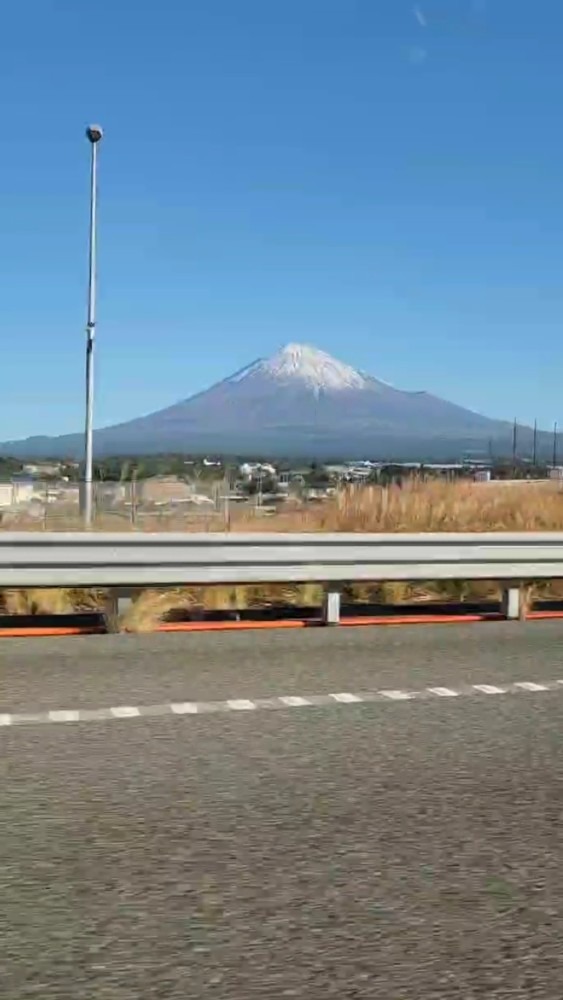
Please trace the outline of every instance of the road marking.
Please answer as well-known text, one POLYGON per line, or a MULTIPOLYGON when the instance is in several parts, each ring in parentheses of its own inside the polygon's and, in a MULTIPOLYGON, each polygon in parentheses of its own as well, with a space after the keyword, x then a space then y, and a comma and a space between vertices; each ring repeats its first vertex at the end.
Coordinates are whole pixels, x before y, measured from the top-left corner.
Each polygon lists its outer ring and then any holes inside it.
POLYGON ((386 698, 393 700, 409 700, 415 696, 415 694, 411 692, 407 692, 400 690, 396 690, 391 689, 387 690, 381 690, 379 693, 386 698))
POLYGON ((504 686, 492 684, 465 684, 456 689, 447 687, 431 687, 408 691, 397 689, 376 689, 359 693, 341 692, 305 696, 295 695, 283 695, 255 699, 231 699, 223 701, 191 701, 139 706, 127 705, 78 709, 58 709, 16 713, 0 713, 0 727, 49 723, 56 724, 72 722, 88 723, 137 718, 154 718, 173 715, 182 716, 243 711, 270 710, 274 708, 281 710, 301 707, 320 708, 336 704, 351 705, 362 703, 378 703, 411 700, 426 701, 429 697, 444 698, 457 698, 473 694, 477 691, 486 694, 505 694, 547 692, 563 692, 563 679, 540 682, 522 681, 507 681, 504 686))
POLYGON ((514 686, 520 689, 528 691, 546 691, 549 689, 546 685, 533 682, 515 682, 514 686))
POLYGON ((80 714, 78 710, 54 710, 49 712, 49 720, 52 722, 76 722, 80 720, 80 714))

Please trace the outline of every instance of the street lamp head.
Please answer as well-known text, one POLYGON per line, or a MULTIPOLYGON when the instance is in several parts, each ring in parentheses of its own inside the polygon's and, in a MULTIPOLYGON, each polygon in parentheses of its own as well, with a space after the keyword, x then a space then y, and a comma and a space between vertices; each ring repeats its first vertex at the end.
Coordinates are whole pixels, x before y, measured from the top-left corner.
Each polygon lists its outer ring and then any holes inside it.
POLYGON ((97 125, 90 125, 86 130, 86 135, 89 141, 93 144, 98 143, 102 139, 103 133, 101 126, 97 125))

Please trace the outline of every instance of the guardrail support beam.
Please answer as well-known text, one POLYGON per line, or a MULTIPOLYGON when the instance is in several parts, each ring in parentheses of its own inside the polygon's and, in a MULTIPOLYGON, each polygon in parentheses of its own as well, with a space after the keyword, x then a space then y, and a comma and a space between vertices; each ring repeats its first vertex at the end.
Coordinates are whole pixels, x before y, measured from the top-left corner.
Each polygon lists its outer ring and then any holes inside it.
POLYGON ((116 633, 120 632, 120 618, 129 608, 132 602, 132 595, 130 591, 117 588, 113 588, 107 591, 104 602, 103 610, 103 614, 106 627, 108 633, 116 633))
POLYGON ((323 621, 325 625, 340 625, 340 616, 341 596, 339 591, 333 586, 325 591, 323 605, 323 621))
POLYGON ((519 585, 506 585, 502 594, 502 614, 508 620, 521 620, 523 616, 523 603, 521 599, 521 589, 519 585))

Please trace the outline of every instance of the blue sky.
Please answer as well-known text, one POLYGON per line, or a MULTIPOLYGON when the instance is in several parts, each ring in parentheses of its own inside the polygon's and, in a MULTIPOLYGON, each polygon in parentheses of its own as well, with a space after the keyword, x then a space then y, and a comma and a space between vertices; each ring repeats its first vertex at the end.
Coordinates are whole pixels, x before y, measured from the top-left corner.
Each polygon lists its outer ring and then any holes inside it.
POLYGON ((493 416, 563 423, 563 71, 561 60, 563 5, 559 0, 405 0, 109 0, 22 0, 3 6, 0 36, 0 81, 4 97, 0 165, 0 328, 4 337, 0 373, 0 439, 82 428, 89 149, 82 130, 89 121, 101 122, 106 132, 100 154, 99 294, 96 421, 98 426, 147 412, 187 396, 288 341, 307 341, 402 388, 424 388, 493 416))

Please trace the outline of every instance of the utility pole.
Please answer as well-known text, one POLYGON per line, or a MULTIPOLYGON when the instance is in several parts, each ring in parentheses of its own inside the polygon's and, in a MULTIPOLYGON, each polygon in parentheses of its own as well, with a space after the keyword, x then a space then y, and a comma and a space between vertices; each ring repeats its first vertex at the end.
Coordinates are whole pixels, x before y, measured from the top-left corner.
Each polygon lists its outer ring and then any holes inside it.
POLYGON ((555 422, 553 432, 553 468, 557 468, 557 437, 558 427, 557 422, 555 422))
POLYGON ((517 421, 515 417, 513 427, 512 457, 513 473, 514 475, 516 471, 517 451, 517 421))
POLYGON ((97 214, 97 147, 104 133, 99 125, 90 125, 85 132, 91 146, 90 207, 89 246, 89 268, 86 343, 86 383, 84 461, 85 468, 84 489, 84 524, 87 529, 92 528, 93 514, 93 425, 94 403, 94 352, 96 313, 96 236, 97 214))
POLYGON ((537 419, 534 420, 533 441, 533 453, 532 462, 534 469, 537 464, 537 419))

